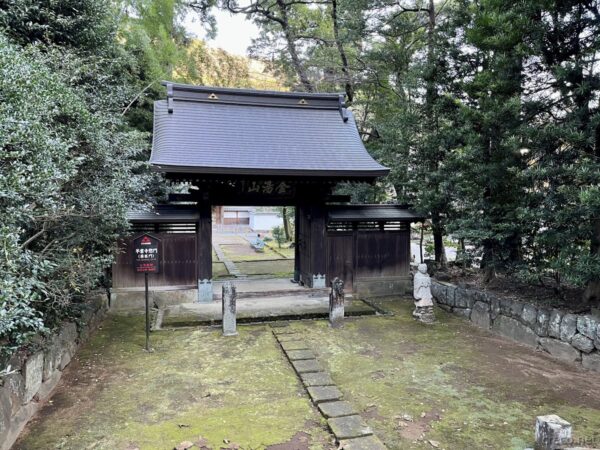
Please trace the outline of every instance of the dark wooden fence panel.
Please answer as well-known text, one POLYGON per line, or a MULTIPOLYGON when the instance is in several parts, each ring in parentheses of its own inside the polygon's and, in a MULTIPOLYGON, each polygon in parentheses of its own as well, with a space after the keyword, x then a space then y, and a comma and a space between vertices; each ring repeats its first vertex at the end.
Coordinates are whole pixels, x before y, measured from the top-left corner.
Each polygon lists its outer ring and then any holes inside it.
POLYGON ((327 283, 330 283, 333 278, 338 277, 342 279, 348 292, 352 291, 354 272, 354 237, 352 232, 337 232, 335 233, 328 233, 327 238, 327 283))
MULTIPOLYGON (((193 286, 197 285, 196 274, 196 235, 191 233, 151 233, 161 240, 161 265, 159 274, 150 274, 149 279, 149 286, 153 287, 168 286, 193 286)), ((132 237, 120 242, 120 251, 112 268, 113 288, 131 288, 144 286, 144 275, 140 273, 135 273, 133 263, 132 237)))
POLYGON ((410 238, 409 231, 365 231, 355 230, 344 232, 336 231, 327 233, 327 284, 336 276, 342 278, 350 291, 355 282, 360 279, 371 279, 385 277, 405 277, 409 275, 410 253, 410 238))
POLYGON ((409 231, 370 231, 360 232, 357 233, 356 252, 356 264, 357 272, 354 276, 369 278, 387 276, 405 276, 409 273, 410 253, 410 238, 409 231))

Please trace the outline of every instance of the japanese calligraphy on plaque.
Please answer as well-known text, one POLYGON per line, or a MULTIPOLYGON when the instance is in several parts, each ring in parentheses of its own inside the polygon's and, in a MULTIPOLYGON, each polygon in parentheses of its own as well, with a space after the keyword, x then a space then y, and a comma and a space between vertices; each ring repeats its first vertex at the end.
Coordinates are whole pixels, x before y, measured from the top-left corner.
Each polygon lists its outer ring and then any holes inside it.
POLYGON ((139 273, 160 273, 160 240, 148 234, 143 235, 138 237, 133 241, 134 253, 134 263, 135 271, 139 273))
POLYGON ((294 187, 284 181, 277 181, 267 180, 265 181, 247 181, 242 183, 241 190, 243 193, 256 194, 263 194, 275 196, 290 196, 294 194, 294 187))

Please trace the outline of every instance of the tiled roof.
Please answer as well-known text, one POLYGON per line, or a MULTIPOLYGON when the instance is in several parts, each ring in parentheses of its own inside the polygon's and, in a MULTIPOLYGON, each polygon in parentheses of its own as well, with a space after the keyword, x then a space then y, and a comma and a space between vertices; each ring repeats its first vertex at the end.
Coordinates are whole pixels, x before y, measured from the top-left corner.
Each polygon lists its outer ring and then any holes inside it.
POLYGON ((375 161, 364 148, 351 112, 347 111, 339 94, 319 94, 289 93, 200 87, 174 84, 168 87, 168 100, 156 101, 154 109, 154 133, 151 163, 159 171, 205 174, 270 175, 312 176, 321 177, 336 176, 364 178, 374 178, 387 174, 389 170, 375 161))

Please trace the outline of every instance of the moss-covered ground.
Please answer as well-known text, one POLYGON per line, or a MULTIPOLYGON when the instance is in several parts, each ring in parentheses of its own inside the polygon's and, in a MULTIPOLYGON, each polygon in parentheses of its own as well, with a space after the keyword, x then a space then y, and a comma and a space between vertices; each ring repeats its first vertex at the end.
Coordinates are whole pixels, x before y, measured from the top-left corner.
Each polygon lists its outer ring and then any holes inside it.
POLYGON ((533 446, 535 417, 539 415, 557 414, 572 423, 576 441, 600 446, 600 376, 559 362, 530 348, 519 345, 478 329, 461 319, 436 309, 438 324, 428 326, 415 322, 411 317, 411 302, 380 302, 383 308, 394 313, 393 317, 376 317, 348 320, 342 329, 331 330, 324 321, 292 323, 292 327, 299 329, 327 367, 341 390, 360 412, 379 437, 392 449, 434 449, 430 441, 444 449, 522 449, 533 446))
MULTIPOLYGON (((135 449, 171 449, 181 441, 205 439, 214 450, 236 443, 243 449, 263 449, 275 444, 285 445, 272 448, 293 450, 331 448, 331 438, 275 342, 268 326, 239 326, 240 336, 226 339, 213 329, 191 329, 153 333, 154 354, 144 353, 142 321, 138 318, 111 317, 69 368, 56 394, 17 444, 16 449, 135 449)), ((289 326, 300 331, 347 398, 363 416, 382 441, 391 449, 461 449, 521 449, 532 445, 536 415, 555 413, 573 423, 575 437, 582 442, 600 444, 600 377, 556 361, 532 349, 520 346, 475 328, 458 318, 437 310, 438 323, 430 327, 412 321, 410 302, 394 301, 380 304, 395 315, 348 319, 341 329, 330 329, 325 321, 297 321, 289 326)))
POLYGON ((213 262, 212 265, 213 278, 215 279, 230 278, 231 276, 228 271, 224 263, 220 262, 213 262))
POLYGON ((307 449, 329 448, 331 438, 320 415, 313 407, 267 326, 240 326, 240 336, 225 338, 215 329, 164 331, 151 334, 153 353, 143 351, 144 342, 143 319, 136 317, 113 317, 109 318, 88 344, 81 349, 76 360, 70 365, 56 393, 34 421, 30 423, 15 449, 47 450, 52 449, 172 449, 183 441, 204 442, 212 449, 226 448, 263 449, 271 445, 299 441, 307 449))
POLYGON ((294 269, 294 260, 284 259, 275 259, 277 260, 261 261, 245 261, 236 263, 237 268, 243 273, 247 275, 270 275, 274 278, 290 277, 293 273, 294 269))

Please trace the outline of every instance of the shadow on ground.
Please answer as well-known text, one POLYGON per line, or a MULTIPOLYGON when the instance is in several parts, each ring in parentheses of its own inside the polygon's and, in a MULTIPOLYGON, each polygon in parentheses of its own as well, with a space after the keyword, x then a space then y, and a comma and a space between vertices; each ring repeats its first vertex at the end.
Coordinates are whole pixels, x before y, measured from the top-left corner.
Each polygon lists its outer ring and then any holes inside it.
MULTIPOLYGON (((153 334, 154 354, 143 352, 143 320, 133 317, 111 317, 70 367, 54 397, 28 427, 15 449, 171 449, 184 440, 201 443, 214 449, 227 448, 292 450, 332 448, 330 434, 285 360, 267 326, 241 326, 239 337, 222 338, 218 331, 207 329, 165 331, 153 334)), ((390 449, 444 448, 449 449, 522 449, 532 444, 534 423, 536 415, 556 413, 573 423, 575 438, 600 444, 600 378, 477 329, 460 319, 437 310, 439 323, 431 327, 419 324, 410 319, 410 302, 386 302, 383 307, 394 312, 394 316, 348 319, 341 329, 331 330, 325 321, 294 321, 290 326, 300 331, 345 395, 390 449)))

